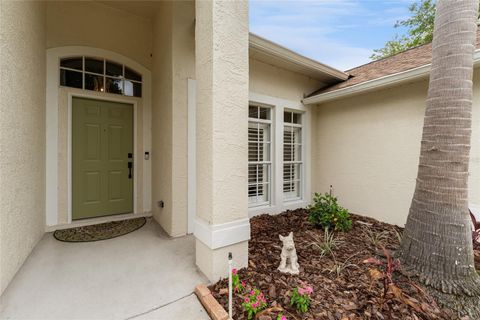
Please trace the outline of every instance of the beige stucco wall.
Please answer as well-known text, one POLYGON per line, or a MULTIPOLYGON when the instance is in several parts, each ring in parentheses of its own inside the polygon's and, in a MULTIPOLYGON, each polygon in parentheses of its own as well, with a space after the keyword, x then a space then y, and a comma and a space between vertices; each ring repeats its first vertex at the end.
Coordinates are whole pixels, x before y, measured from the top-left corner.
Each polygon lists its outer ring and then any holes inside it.
MULTIPOLYGON (((237 263, 241 263, 238 267, 248 267, 248 232, 218 244, 208 240, 216 238, 212 229, 226 223, 237 223, 248 219, 247 187, 248 129, 249 72, 248 67, 248 0, 231 2, 225 1, 196 1, 195 71, 197 79, 196 102, 196 125, 197 175, 196 186, 197 192, 196 217, 199 222, 195 231, 196 239, 196 264, 212 282, 228 275, 225 254, 230 251, 238 258, 237 263), (206 236, 201 235, 200 222, 205 225, 206 236)), ((234 226, 229 232, 240 232, 234 226)))
POLYGON ((304 75, 290 71, 280 67, 271 65, 261 61, 251 58, 249 60, 249 91, 266 95, 293 101, 300 101, 307 95, 313 92, 322 86, 321 82, 304 75))
POLYGON ((248 116, 249 63, 248 58, 248 2, 243 1, 235 2, 196 2, 196 40, 197 112, 196 126, 197 140, 197 215, 209 224, 220 224, 247 217, 248 206, 247 202, 248 116))
POLYGON ((172 160, 170 156, 172 148, 172 133, 172 70, 171 66, 172 54, 171 28, 172 20, 171 18, 172 6, 171 2, 162 2, 162 9, 157 15, 154 21, 153 38, 152 94, 152 152, 151 156, 152 166, 152 209, 155 220, 164 228, 167 233, 171 234, 172 217, 172 203, 169 201, 172 197, 172 190, 170 181, 172 180, 172 160), (156 203, 161 200, 165 202, 165 208, 159 208, 156 203))
MULTIPOLYGON (((403 226, 406 220, 415 185, 425 104, 428 86, 427 80, 423 80, 353 97, 325 103, 315 107, 315 133, 313 159, 313 175, 314 191, 325 192, 333 185, 335 195, 339 196, 339 202, 352 212, 403 226)), ((471 201, 480 205, 480 69, 475 74, 475 84, 471 162, 470 191, 471 201)))
POLYGON ((66 46, 87 46, 104 49, 116 52, 137 61, 149 69, 152 65, 152 20, 93 1, 48 1, 47 6, 47 48, 66 46))
POLYGON ((184 1, 180 2, 163 2, 161 10, 154 21, 153 93, 152 103, 152 206, 154 217, 171 236, 180 236, 187 233, 187 187, 188 183, 187 162, 187 78, 194 78, 195 70, 194 31, 195 5, 194 1, 184 1), (156 203, 162 199, 166 206, 160 209, 156 203))
POLYGON ((474 76, 474 99, 472 115, 472 134, 470 158, 469 192, 469 202, 480 208, 480 69, 476 69, 474 76))
POLYGON ((187 81, 188 78, 195 79, 195 1, 179 1, 174 3, 173 10, 173 59, 172 63, 173 71, 173 95, 172 116, 173 120, 172 137, 172 202, 173 206, 172 231, 172 235, 182 235, 187 233, 187 218, 188 214, 187 207, 188 197, 187 199, 188 177, 187 163, 188 139, 187 134, 188 130, 187 81))
POLYGON ((0 5, 0 32, 1 36, 0 65, 0 155, 0 181, 2 188, 0 195, 0 294, 4 291, 8 284, 44 233, 45 219, 45 72, 45 4, 41 2, 25 2, 2 1, 0 5))

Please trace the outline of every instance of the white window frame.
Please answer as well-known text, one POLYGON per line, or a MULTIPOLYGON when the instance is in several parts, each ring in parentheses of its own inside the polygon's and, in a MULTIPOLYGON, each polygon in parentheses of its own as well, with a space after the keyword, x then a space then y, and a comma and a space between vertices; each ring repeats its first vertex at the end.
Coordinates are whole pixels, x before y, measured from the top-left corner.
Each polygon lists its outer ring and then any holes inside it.
MULTIPOLYGON (((269 133, 270 137, 269 142, 269 161, 256 161, 254 162, 248 161, 248 165, 270 165, 267 174, 268 178, 269 178, 267 183, 259 183, 257 178, 256 185, 263 184, 268 184, 267 198, 268 200, 260 202, 250 202, 250 198, 254 198, 249 196, 249 206, 250 208, 254 207, 269 206, 271 205, 272 198, 273 178, 273 160, 274 156, 273 149, 274 141, 275 141, 273 129, 273 107, 265 104, 250 102, 249 107, 254 107, 267 109, 269 113, 269 119, 252 118, 248 117, 249 127, 251 123, 259 124, 259 125, 263 124, 269 126, 269 133)), ((249 189, 251 184, 247 180, 247 185, 249 189)), ((254 197, 258 199, 258 194, 254 197)), ((248 142, 250 143, 250 139, 248 142)))
MULTIPOLYGON (((291 160, 286 162, 284 158, 282 158, 283 162, 282 167, 282 188, 284 188, 284 165, 287 164, 295 165, 299 165, 298 192, 298 196, 296 191, 292 191, 287 193, 283 189, 283 202, 291 202, 300 200, 303 198, 304 190, 304 167, 305 163, 304 152, 304 130, 303 126, 304 118, 304 112, 302 112, 285 108, 283 116, 287 112, 292 114, 298 114, 300 117, 300 123, 298 124, 291 122, 285 122, 285 120, 282 116, 282 126, 283 130, 282 135, 282 149, 284 146, 284 133, 286 127, 295 128, 300 128, 300 135, 301 139, 299 144, 301 149, 300 160, 291 160), (295 195, 292 197, 287 197, 288 194, 295 195)), ((295 152, 295 147, 296 143, 292 143, 293 148, 292 152, 295 152)), ((294 179, 293 182, 298 181, 294 179)))
POLYGON ((311 136, 311 122, 312 120, 310 107, 302 104, 300 100, 296 101, 279 98, 258 93, 251 91, 249 97, 250 103, 261 105, 271 106, 272 110, 271 114, 272 124, 271 131, 272 139, 271 162, 272 160, 271 191, 270 204, 252 207, 249 208, 249 216, 252 217, 261 214, 276 214, 288 210, 304 207, 311 203, 311 145, 312 141, 311 136), (283 113, 286 110, 302 113, 302 155, 303 163, 301 189, 301 196, 299 199, 284 201, 283 190, 283 113))
POLYGON ((74 55, 70 56, 62 57, 61 56, 59 66, 59 77, 62 70, 75 72, 81 74, 82 78, 82 88, 71 87, 67 85, 61 85, 61 81, 59 79, 60 87, 72 88, 91 91, 104 92, 117 95, 138 98, 142 98, 143 93, 143 79, 142 75, 143 74, 123 63, 112 60, 105 57, 96 56, 78 55, 74 55), (86 75, 90 75, 102 78, 103 86, 98 90, 85 89, 86 75), (86 70, 86 59, 94 59, 99 61, 103 61, 103 73, 98 73, 86 70), (120 80, 122 83, 122 92, 120 93, 108 92, 106 91, 107 79, 120 80), (122 76, 113 76, 107 74, 107 62, 115 63, 122 66, 122 76), (76 58, 82 60, 82 69, 77 69, 66 67, 61 65, 62 60, 67 59, 74 59, 76 58), (132 87, 132 94, 126 94, 126 86, 127 82, 136 83, 142 85, 140 96, 134 96, 132 87), (125 77, 125 69, 127 68, 138 74, 142 79, 142 80, 136 80, 130 79, 125 77))

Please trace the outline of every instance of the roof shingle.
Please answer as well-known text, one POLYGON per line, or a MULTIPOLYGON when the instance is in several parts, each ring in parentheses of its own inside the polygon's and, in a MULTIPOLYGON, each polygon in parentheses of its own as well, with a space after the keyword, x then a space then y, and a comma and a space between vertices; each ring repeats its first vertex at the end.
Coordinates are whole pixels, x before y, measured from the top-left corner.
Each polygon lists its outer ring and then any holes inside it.
MULTIPOLYGON (((345 88, 375 79, 405 71, 426 65, 431 63, 432 51, 431 43, 413 48, 389 57, 374 61, 346 71, 344 71, 350 75, 350 78, 344 81, 316 91, 308 96, 312 96, 345 88)), ((477 33, 477 50, 480 46, 480 29, 477 33)))

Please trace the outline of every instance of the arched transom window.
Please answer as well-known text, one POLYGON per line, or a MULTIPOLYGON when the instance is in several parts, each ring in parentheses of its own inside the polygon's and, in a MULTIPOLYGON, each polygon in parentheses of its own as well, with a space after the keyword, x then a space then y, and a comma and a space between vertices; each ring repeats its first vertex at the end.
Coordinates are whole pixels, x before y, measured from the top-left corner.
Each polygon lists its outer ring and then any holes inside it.
POLYGON ((77 88, 87 90, 106 92, 128 96, 142 97, 142 76, 127 66, 101 58, 87 57, 83 56, 63 58, 60 61, 60 86, 77 88))

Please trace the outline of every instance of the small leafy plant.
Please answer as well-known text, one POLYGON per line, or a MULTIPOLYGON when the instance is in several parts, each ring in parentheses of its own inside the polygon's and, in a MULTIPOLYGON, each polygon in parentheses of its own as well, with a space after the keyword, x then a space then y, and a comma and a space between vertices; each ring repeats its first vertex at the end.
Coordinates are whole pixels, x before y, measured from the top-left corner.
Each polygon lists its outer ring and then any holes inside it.
MULTIPOLYGON (((409 306, 419 313, 424 313, 418 301, 406 294, 402 290, 393 279, 394 274, 400 267, 400 261, 392 257, 389 251, 382 247, 386 260, 387 261, 381 261, 375 258, 369 258, 363 261, 364 263, 376 265, 378 268, 369 269, 369 273, 372 281, 382 281, 383 285, 383 302, 388 299, 387 295, 390 293, 393 298, 409 306)), ((411 281, 398 281, 398 283, 403 282, 408 284, 415 288, 419 293, 425 295, 425 291, 411 281)))
POLYGON ((473 245, 475 246, 480 239, 480 222, 477 222, 477 221, 473 213, 470 210, 470 215, 472 222, 473 226, 472 237, 473 245))
POLYGON ((325 229, 323 240, 322 238, 312 233, 311 236, 314 240, 310 245, 314 247, 320 251, 320 255, 321 257, 328 256, 333 256, 334 249, 338 248, 342 243, 343 245, 343 241, 339 240, 334 237, 334 232, 330 233, 328 228, 325 229))
POLYGON ((373 264, 379 268, 375 268, 369 269, 370 278, 374 281, 382 281, 384 290, 383 293, 383 297, 386 297, 390 287, 395 286, 393 278, 394 273, 400 268, 400 261, 393 258, 388 250, 382 247, 384 254, 386 258, 386 261, 381 261, 377 259, 372 257, 365 260, 362 262, 368 264, 373 264))
POLYGON ((403 232, 399 232, 395 227, 393 230, 395 234, 397 240, 399 244, 401 244, 403 239, 403 232))
POLYGON ((307 284, 303 283, 298 287, 293 289, 291 298, 290 305, 295 307, 299 312, 304 313, 308 312, 311 302, 311 296, 313 292, 313 288, 307 284))
POLYGON ((232 268, 232 286, 235 292, 239 292, 240 293, 244 291, 246 287, 246 283, 244 281, 240 281, 240 278, 238 274, 238 270, 234 268, 233 270, 232 268))
POLYGON ((349 257, 343 262, 337 262, 337 261, 334 256, 334 263, 335 261, 333 268, 328 271, 331 273, 335 273, 337 278, 340 277, 341 274, 349 268, 358 268, 358 265, 351 263, 351 260, 358 254, 353 254, 353 255, 349 257))
POLYGON ((246 295, 248 296, 244 298, 244 302, 242 304, 243 309, 247 312, 247 319, 250 320, 254 318, 256 314, 267 307, 267 305, 265 297, 263 293, 259 290, 255 288, 254 288, 246 295))
POLYGON ((307 208, 309 211, 309 221, 314 225, 318 227, 329 228, 330 230, 341 231, 347 231, 351 229, 352 223, 348 210, 340 206, 337 202, 337 198, 328 193, 323 194, 315 193, 313 201, 314 203, 307 208))
POLYGON ((387 231, 377 232, 368 228, 363 228, 363 233, 365 237, 370 244, 375 247, 377 247, 383 244, 388 238, 389 234, 387 231))
POLYGON ((277 315, 276 320, 287 320, 287 317, 285 316, 281 313, 277 315))

